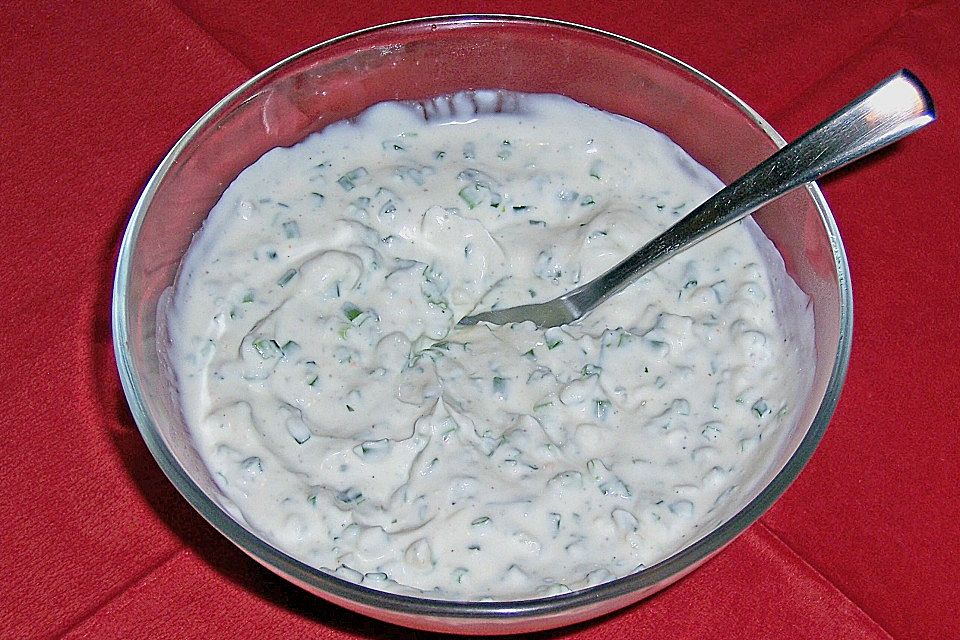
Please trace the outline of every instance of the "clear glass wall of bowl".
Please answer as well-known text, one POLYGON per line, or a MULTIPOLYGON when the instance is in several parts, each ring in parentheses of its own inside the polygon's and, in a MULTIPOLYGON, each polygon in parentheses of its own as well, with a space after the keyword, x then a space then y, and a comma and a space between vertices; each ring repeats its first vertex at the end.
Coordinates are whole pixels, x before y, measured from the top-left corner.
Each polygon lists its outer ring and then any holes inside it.
POLYGON ((366 589, 306 566, 260 540, 234 516, 194 450, 177 404, 175 388, 158 355, 164 341, 155 316, 159 298, 174 283, 179 261, 213 204, 239 172, 274 146, 288 146, 335 121, 354 116, 372 104, 387 100, 417 100, 469 89, 498 88, 521 92, 556 93, 645 123, 665 133, 724 181, 732 180, 777 148, 780 138, 748 107, 697 71, 638 43, 578 26, 533 19, 473 16, 413 21, 356 33, 304 51, 264 72, 228 96, 187 132, 159 167, 134 211, 121 251, 114 301, 115 344, 123 383, 137 423, 153 455, 179 491, 217 529, 262 564, 316 594, 372 617, 419 628, 460 632, 518 632, 554 627, 595 617, 637 601, 687 573, 749 525, 788 487, 814 450, 833 411, 849 355, 851 300, 845 257, 831 216, 818 189, 800 190, 765 208, 754 217, 783 255, 789 273, 813 301, 816 331, 814 384, 798 425, 743 509, 720 528, 669 559, 638 574, 575 593, 544 599, 502 603, 459 603, 410 598, 366 589))

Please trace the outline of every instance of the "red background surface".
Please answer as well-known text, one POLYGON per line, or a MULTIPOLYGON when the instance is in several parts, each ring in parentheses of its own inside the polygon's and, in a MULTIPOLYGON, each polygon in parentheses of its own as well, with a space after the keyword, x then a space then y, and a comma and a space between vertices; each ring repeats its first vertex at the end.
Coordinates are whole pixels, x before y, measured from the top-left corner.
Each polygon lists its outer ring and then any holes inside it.
POLYGON ((0 261, 0 435, 0 638, 427 637, 350 614, 290 586, 249 560, 211 529, 178 495, 146 451, 123 399, 112 351, 109 306, 118 241, 140 189, 167 149, 213 103, 256 71, 305 46, 359 27, 417 15, 479 11, 536 14, 581 22, 641 40, 693 64, 744 98, 788 138, 899 67, 911 68, 927 84, 938 105, 940 121, 892 150, 823 183, 849 253, 855 293, 855 336, 849 379, 822 446, 795 484, 765 516, 715 559, 683 581, 640 604, 593 623, 553 632, 544 637, 769 638, 959 638, 960 442, 957 328, 959 161, 960 2, 875 2, 862 6, 842 0, 796 3, 749 0, 670 2, 455 2, 327 3, 305 0, 108 0, 52 3, 5 2, 0 21, 0 204, 4 232, 0 261))

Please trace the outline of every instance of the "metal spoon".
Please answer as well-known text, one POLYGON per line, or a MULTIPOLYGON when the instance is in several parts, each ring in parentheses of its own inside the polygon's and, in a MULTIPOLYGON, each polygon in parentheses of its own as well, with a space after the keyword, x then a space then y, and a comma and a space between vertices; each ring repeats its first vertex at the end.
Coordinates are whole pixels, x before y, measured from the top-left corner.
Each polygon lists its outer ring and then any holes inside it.
POLYGON ((494 325, 531 321, 544 328, 570 323, 588 313, 598 305, 667 260, 788 192, 892 143, 932 122, 936 116, 931 97, 919 80, 909 71, 901 70, 843 108, 717 193, 637 251, 597 278, 550 301, 483 312, 465 317, 458 324, 471 325, 483 321, 494 325))

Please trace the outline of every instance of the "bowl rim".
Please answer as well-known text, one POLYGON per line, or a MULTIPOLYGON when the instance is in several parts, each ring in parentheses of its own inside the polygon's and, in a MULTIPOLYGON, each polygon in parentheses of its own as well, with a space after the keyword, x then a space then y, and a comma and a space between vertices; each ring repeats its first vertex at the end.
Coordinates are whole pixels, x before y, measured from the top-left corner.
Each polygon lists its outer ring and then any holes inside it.
POLYGON ((240 95, 278 71, 322 49, 364 35, 420 24, 439 23, 461 26, 471 24, 516 23, 582 31, 634 47, 675 66, 711 88, 760 128, 779 148, 786 144, 784 138, 746 103, 721 84, 685 62, 636 40, 605 30, 564 20, 515 14, 438 14, 396 21, 360 29, 317 43, 285 58, 249 78, 216 103, 179 138, 151 175, 131 214, 118 252, 111 311, 114 350, 122 387, 141 436, 160 467, 179 493, 219 532, 255 560, 299 586, 357 604, 400 614, 424 615, 448 619, 479 620, 498 618, 526 619, 566 613, 604 601, 617 600, 678 578, 724 547, 758 519, 791 484, 809 460, 823 436, 836 407, 848 367, 852 343, 853 303, 849 267, 837 225, 817 183, 807 183, 806 188, 817 209, 830 243, 840 291, 838 349, 821 404, 807 432, 781 470, 747 505, 710 533, 658 563, 633 574, 565 594, 520 600, 490 601, 459 601, 395 594, 354 583, 301 562, 251 533, 203 491, 178 462, 147 412, 138 372, 129 350, 130 328, 127 318, 127 295, 134 249, 145 216, 161 183, 189 143, 240 95))

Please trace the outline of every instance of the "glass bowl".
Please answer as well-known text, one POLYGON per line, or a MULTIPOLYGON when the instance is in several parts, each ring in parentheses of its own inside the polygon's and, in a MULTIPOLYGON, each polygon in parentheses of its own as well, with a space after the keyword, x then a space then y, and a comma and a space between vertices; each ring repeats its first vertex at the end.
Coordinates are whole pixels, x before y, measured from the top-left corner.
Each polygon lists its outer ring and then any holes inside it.
POLYGON ((813 302, 815 329, 813 384, 796 422, 729 520, 665 560, 638 573, 575 592, 538 599, 490 602, 445 601, 391 594, 358 585, 302 563, 262 540, 229 508, 194 447, 178 406, 177 394, 158 354, 163 342, 157 331, 157 302, 174 281, 180 260, 210 209, 238 173, 272 147, 291 145, 330 123, 356 115, 370 105, 386 100, 415 100, 472 89, 496 88, 530 93, 555 93, 647 124, 664 133, 727 183, 784 144, 784 140, 750 107, 705 75, 672 57, 627 38, 570 23, 527 17, 473 15, 425 18, 365 29, 309 48, 260 73, 224 98, 188 130, 159 165, 134 209, 119 254, 113 302, 114 343, 122 383, 135 420, 152 454, 177 489, 216 529, 264 566, 316 595, 370 617, 415 628, 462 633, 512 633, 546 629, 587 620, 629 605, 672 583, 708 559, 752 523, 784 492, 812 455, 836 406, 849 358, 852 321, 852 299, 846 258, 835 223, 818 187, 811 184, 760 210, 754 218, 783 255, 787 270, 813 302))

